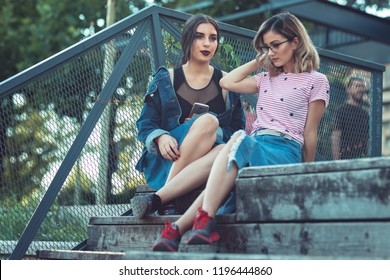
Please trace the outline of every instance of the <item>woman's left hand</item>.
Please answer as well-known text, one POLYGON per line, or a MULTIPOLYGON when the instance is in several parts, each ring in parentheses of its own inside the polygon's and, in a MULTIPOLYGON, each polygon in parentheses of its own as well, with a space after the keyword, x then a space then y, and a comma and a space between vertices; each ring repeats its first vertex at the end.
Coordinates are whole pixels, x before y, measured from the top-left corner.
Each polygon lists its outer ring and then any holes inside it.
POLYGON ((178 148, 178 144, 175 138, 167 134, 164 134, 159 137, 156 141, 157 144, 161 155, 166 159, 174 161, 178 159, 180 156, 180 152, 178 148))

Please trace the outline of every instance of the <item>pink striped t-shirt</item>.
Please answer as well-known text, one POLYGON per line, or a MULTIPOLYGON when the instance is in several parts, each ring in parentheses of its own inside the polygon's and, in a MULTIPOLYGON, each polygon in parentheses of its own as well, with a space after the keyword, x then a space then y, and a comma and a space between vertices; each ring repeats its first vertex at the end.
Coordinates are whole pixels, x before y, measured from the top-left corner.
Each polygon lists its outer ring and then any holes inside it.
POLYGON ((316 71, 309 72, 295 73, 283 73, 271 78, 268 72, 262 72, 254 76, 257 83, 258 95, 258 99, 256 107, 257 118, 253 124, 252 132, 262 128, 266 128, 275 130, 290 136, 302 144, 304 144, 303 134, 307 116, 309 103, 318 100, 324 100, 327 107, 329 100, 329 82, 325 75, 316 71))

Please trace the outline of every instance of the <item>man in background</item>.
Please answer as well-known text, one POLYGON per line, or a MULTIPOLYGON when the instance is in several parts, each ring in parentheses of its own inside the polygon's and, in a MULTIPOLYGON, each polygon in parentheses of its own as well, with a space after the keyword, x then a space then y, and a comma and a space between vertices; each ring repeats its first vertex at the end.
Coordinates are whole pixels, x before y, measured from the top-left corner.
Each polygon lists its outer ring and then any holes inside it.
POLYGON ((367 92, 367 88, 363 78, 356 76, 352 76, 349 80, 346 88, 347 100, 346 104, 342 105, 338 108, 334 119, 332 137, 332 151, 333 159, 337 160, 340 159, 348 159, 366 157, 368 152, 369 115, 366 109, 364 109, 364 96, 367 92))

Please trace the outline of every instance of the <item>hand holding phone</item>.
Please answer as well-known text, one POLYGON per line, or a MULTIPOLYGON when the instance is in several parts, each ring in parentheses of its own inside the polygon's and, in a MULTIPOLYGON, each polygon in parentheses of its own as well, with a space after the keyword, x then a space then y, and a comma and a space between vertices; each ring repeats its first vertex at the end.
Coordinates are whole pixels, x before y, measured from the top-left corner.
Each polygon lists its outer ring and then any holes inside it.
POLYGON ((194 103, 190 113, 189 118, 191 118, 195 115, 198 115, 209 111, 209 105, 200 103, 194 103))

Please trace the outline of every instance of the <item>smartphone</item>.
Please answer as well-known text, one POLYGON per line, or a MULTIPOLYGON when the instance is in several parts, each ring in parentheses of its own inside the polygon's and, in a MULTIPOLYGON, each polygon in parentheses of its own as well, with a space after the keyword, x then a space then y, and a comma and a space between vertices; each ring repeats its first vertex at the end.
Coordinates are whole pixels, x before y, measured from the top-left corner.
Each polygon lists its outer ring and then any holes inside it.
POLYGON ((189 116, 190 118, 194 116, 192 115, 198 115, 209 111, 209 105, 204 104, 200 103, 194 103, 189 116))

